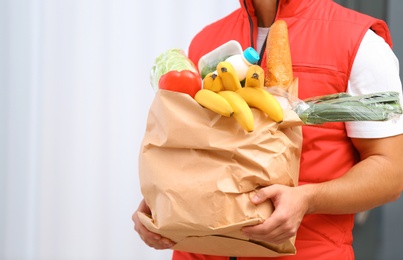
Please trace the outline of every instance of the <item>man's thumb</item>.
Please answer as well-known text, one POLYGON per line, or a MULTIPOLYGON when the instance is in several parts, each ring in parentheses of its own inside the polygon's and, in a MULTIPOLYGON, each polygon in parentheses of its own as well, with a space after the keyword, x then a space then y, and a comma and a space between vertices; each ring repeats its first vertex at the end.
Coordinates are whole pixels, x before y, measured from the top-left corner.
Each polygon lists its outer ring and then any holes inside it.
POLYGON ((270 198, 270 187, 266 187, 259 190, 253 195, 251 199, 252 203, 257 204, 259 204, 265 201, 270 198))

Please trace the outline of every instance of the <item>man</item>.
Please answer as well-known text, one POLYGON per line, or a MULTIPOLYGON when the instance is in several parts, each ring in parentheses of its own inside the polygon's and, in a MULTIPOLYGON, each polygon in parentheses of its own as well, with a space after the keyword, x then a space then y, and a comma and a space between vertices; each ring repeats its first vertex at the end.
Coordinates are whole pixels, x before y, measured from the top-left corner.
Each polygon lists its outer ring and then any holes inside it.
MULTIPOLYGON (((271 200, 275 207, 273 214, 262 224, 244 228, 243 232, 252 239, 275 243, 280 243, 297 234, 296 244, 297 254, 293 256, 282 257, 281 259, 354 259, 354 253, 352 247, 352 231, 355 213, 367 210, 398 199, 403 189, 403 164, 400 156, 403 152, 403 119, 384 122, 365 122, 329 123, 318 126, 303 126, 303 146, 301 158, 299 187, 276 185, 262 188, 251 201, 256 204, 271 200)), ((353 95, 393 90, 401 92, 401 85, 397 60, 391 49, 391 40, 388 28, 384 22, 342 7, 329 0, 240 0, 241 7, 222 19, 205 27, 193 40, 189 48, 189 56, 196 64, 202 55, 232 39, 239 41, 244 48, 252 46, 261 51, 261 64, 265 69, 265 38, 272 23, 278 19, 286 20, 288 26, 294 75, 299 78, 299 97, 303 99, 308 97, 341 92, 348 92, 353 95)), ((143 227, 134 213, 135 229, 149 246, 159 249, 171 248, 174 242, 150 232, 143 227)), ((205 256, 174 251, 173 259, 228 259, 228 257, 205 256)), ((137 211, 150 212, 146 204, 142 201, 137 211)))

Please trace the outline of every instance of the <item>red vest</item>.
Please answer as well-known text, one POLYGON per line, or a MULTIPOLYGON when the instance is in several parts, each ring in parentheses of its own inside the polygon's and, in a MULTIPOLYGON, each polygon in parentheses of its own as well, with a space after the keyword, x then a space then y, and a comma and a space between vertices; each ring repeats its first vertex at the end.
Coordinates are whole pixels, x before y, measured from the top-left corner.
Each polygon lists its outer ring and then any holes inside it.
MULTIPOLYGON (((294 76, 299 78, 299 98, 303 99, 309 97, 346 91, 352 65, 361 40, 368 29, 372 29, 381 36, 391 45, 391 39, 387 26, 384 22, 342 7, 330 0, 280 0, 276 19, 281 19, 286 21, 288 25, 294 76)), ((359 160, 358 156, 351 142, 346 134, 344 123, 328 123, 320 126, 303 126, 303 146, 300 169, 300 184, 322 182, 342 176, 347 171, 359 160)), ((280 259, 353 259, 352 238, 352 230, 354 222, 354 215, 335 215, 313 214, 305 216, 298 232, 296 241, 297 255, 280 259)), ((257 22, 251 0, 240 0, 241 8, 235 11, 226 17, 204 28, 193 40, 189 48, 189 57, 197 64, 201 56, 228 41, 232 39, 239 41, 244 48, 255 45, 257 34, 257 22)), ((204 257, 183 253, 176 252, 173 259, 229 259, 224 257, 204 257)), ((263 55, 261 66, 265 68, 265 55, 263 55)), ((253 258, 237 258, 253 260, 253 258)), ((273 260, 278 258, 269 258, 273 260)))

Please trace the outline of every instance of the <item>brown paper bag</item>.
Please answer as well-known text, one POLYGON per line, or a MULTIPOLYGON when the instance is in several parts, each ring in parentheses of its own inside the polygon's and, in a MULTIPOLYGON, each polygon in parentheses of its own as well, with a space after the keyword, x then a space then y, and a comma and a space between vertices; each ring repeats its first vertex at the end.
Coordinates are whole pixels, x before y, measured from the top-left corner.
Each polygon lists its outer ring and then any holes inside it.
POLYGON ((256 206, 250 200, 256 189, 273 184, 296 186, 298 182, 299 164, 302 137, 300 128, 301 122, 297 115, 291 110, 285 110, 285 120, 280 124, 275 123, 260 111, 252 108, 255 119, 255 130, 249 134, 243 130, 233 118, 223 117, 200 106, 189 95, 159 89, 150 108, 145 135, 143 139, 139 160, 139 173, 141 190, 145 200, 152 212, 151 216, 139 214, 140 220, 148 229, 171 239, 177 243, 172 249, 196 253, 227 256, 276 256, 295 254, 295 237, 282 244, 278 245, 248 240, 240 231, 241 227, 262 223, 274 211, 270 201, 256 206))

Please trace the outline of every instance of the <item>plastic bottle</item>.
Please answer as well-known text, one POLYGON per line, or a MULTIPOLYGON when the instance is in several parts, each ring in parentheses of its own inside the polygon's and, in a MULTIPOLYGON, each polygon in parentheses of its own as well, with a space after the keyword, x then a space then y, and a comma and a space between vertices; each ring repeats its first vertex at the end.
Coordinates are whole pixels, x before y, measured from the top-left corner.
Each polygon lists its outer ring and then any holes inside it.
POLYGON ((224 60, 232 64, 237 73, 239 80, 242 81, 245 79, 248 68, 252 65, 257 63, 259 60, 259 55, 255 49, 251 47, 245 49, 242 54, 239 54, 233 55, 224 60))

